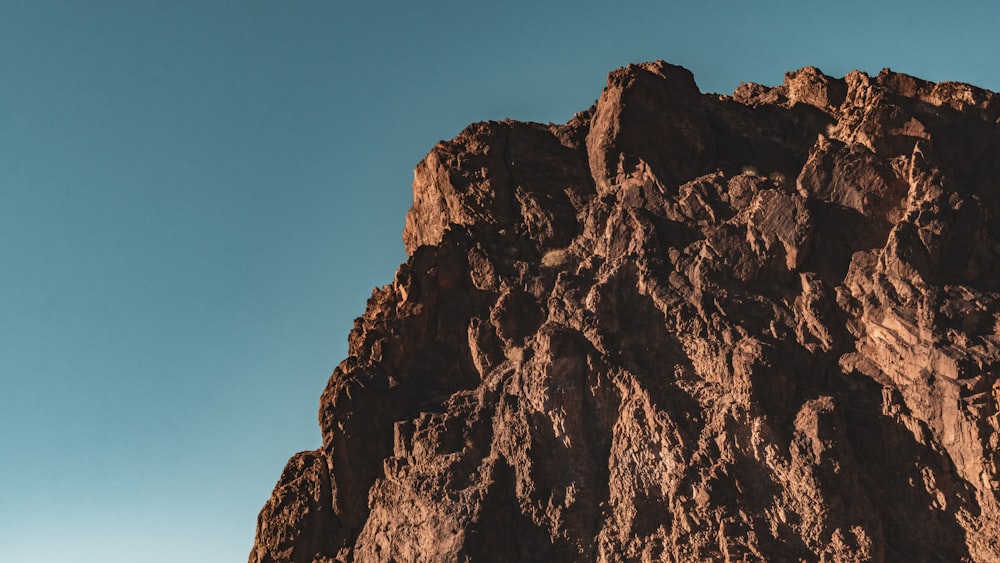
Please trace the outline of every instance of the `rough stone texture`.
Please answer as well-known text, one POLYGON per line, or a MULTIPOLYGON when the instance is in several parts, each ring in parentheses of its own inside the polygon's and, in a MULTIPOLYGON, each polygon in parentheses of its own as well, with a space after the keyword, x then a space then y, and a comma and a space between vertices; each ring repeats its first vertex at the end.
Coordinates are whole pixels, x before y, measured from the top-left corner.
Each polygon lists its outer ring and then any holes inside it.
POLYGON ((375 290, 350 337, 350 355, 334 372, 320 402, 323 448, 293 457, 260 518, 251 561, 1000 561, 1000 504, 997 461, 1000 352, 1000 96, 965 84, 935 84, 886 70, 873 77, 856 71, 839 80, 810 67, 789 74, 778 88, 745 83, 731 97, 699 93, 690 71, 658 61, 615 70, 596 105, 564 125, 500 122, 478 123, 438 146, 417 167, 404 237, 409 256, 390 285, 375 290))

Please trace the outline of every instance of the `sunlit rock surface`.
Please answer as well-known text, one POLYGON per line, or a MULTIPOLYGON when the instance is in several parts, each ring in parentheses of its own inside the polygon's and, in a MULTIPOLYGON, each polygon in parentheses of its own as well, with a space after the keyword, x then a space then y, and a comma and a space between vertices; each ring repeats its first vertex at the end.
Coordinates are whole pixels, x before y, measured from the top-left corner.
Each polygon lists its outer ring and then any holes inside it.
POLYGON ((409 257, 390 285, 376 289, 350 337, 350 355, 334 372, 319 405, 324 447, 293 457, 260 517, 250 562, 425 561, 1000 561, 1000 504, 997 461, 1000 348, 1000 98, 964 83, 932 83, 889 71, 832 78, 811 67, 788 74, 782 86, 741 85, 732 97, 700 93, 690 71, 658 61, 615 70, 596 105, 563 125, 505 122, 478 123, 433 149, 416 168, 413 203, 403 234, 409 257))

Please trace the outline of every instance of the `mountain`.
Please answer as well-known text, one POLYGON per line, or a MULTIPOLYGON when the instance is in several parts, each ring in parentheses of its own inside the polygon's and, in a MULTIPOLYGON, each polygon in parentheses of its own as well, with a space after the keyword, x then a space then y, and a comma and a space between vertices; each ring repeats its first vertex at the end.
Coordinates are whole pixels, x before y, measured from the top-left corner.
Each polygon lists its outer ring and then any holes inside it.
POLYGON ((832 78, 811 67, 789 73, 780 87, 742 84, 732 96, 700 93, 690 71, 661 61, 615 69, 596 104, 563 125, 509 122, 478 123, 435 147, 417 167, 403 238, 409 255, 390 285, 376 289, 350 335, 349 355, 331 376, 318 409, 324 446, 292 457, 260 515, 250 562, 416 561, 1000 561, 1000 480, 998 476, 1000 335, 1000 95, 965 84, 929 82, 887 70, 832 78))

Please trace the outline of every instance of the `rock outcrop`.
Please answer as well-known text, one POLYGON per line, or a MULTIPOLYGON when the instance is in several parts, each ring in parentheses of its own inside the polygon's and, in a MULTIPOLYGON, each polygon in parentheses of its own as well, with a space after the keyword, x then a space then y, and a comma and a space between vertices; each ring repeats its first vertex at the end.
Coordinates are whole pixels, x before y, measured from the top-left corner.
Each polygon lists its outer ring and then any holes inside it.
POLYGON ((433 149, 415 171, 414 200, 403 235, 409 257, 390 285, 376 289, 350 335, 350 355, 334 372, 319 404, 323 448, 294 456, 260 516, 251 562, 427 561, 999 561, 1000 552, 1000 477, 998 473, 1000 342, 1000 96, 965 84, 928 82, 886 70, 873 77, 856 71, 838 80, 810 67, 789 74, 781 87, 742 84, 732 97, 700 93, 690 72, 662 61, 616 69, 595 106, 563 125, 507 122, 477 123, 433 149))

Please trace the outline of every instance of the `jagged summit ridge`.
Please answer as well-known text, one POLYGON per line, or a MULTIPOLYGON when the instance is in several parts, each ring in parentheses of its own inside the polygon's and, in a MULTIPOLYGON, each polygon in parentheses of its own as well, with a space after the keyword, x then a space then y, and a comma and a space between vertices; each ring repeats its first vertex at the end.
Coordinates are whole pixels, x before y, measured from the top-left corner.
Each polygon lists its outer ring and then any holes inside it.
POLYGON ((832 78, 811 67, 790 73, 779 87, 742 84, 732 97, 700 93, 690 71, 661 61, 613 70, 597 103, 564 125, 505 122, 478 123, 433 148, 415 170, 414 200, 402 235, 409 255, 392 284, 376 289, 350 335, 349 356, 334 372, 319 404, 323 448, 293 456, 260 516, 251 561, 658 561, 665 560, 994 561, 1000 559, 997 459, 1000 350, 998 296, 1000 103, 996 94, 966 84, 929 82, 889 71, 832 78))

